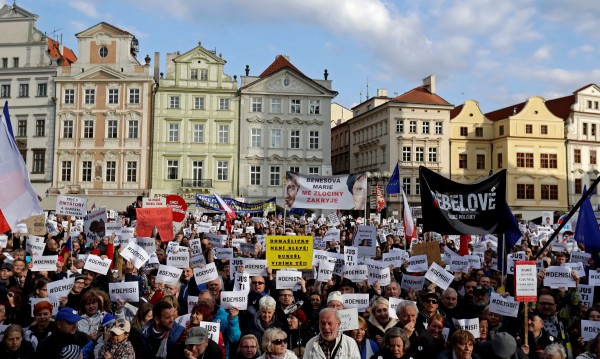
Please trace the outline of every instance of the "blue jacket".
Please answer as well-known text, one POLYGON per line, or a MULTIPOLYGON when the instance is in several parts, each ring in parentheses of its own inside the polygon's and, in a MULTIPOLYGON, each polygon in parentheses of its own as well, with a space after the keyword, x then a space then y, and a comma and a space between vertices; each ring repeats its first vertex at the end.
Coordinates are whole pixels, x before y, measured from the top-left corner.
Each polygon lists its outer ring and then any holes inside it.
MULTIPOLYGON (((144 348, 145 354, 146 359, 154 359, 156 356, 156 352, 153 352, 151 345, 151 336, 153 335, 154 321, 150 320, 143 328, 140 333, 140 339, 144 348)), ((185 330, 186 328, 174 322, 172 327, 169 333, 167 344, 167 351, 169 356, 176 354, 171 351, 178 340, 185 330)))
POLYGON ((220 330, 223 336, 226 348, 226 357, 229 358, 229 351, 230 343, 234 343, 240 341, 241 334, 238 316, 231 318, 226 310, 216 304, 212 322, 220 323, 220 330))

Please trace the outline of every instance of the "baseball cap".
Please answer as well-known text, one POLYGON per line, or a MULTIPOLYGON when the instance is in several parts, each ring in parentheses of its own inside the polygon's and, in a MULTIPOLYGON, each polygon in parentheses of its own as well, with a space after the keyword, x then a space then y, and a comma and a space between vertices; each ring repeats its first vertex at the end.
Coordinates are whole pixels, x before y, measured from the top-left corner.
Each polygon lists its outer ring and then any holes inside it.
POLYGON ((78 315, 77 311, 72 308, 66 307, 64 307, 57 313, 56 318, 57 321, 66 321, 71 323, 75 323, 80 321, 83 318, 78 315))
POLYGON ((1 267, 0 266, 0 270, 4 270, 5 269, 9 271, 12 271, 13 269, 13 267, 11 263, 3 263, 1 267))
POLYGON ((113 326, 111 327, 110 332, 111 332, 116 335, 120 335, 124 333, 129 333, 131 329, 130 323, 124 319, 120 318, 115 321, 113 326))
POLYGON ((488 292, 486 288, 480 285, 478 285, 474 288, 473 292, 474 296, 476 294, 486 294, 488 292))
POLYGON ((208 330, 206 328, 200 327, 192 327, 188 333, 188 334, 187 338, 185 342, 185 345, 196 344, 202 344, 209 336, 208 330))
POLYGON ((112 314, 108 313, 106 313, 103 318, 102 321, 102 326, 107 327, 108 327, 112 326, 115 322, 115 318, 112 314))
POLYGON ((421 299, 432 298, 438 300, 440 299, 437 293, 433 291, 429 291, 425 293, 421 296, 423 298, 421 299))

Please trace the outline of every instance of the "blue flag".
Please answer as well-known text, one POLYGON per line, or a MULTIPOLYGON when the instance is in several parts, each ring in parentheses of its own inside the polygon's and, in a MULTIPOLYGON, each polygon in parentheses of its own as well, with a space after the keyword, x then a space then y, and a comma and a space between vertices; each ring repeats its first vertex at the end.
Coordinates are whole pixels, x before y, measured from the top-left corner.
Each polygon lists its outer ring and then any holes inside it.
POLYGON ((400 187, 399 168, 398 163, 397 163, 394 170, 392 175, 387 185, 386 190, 387 194, 399 194, 400 192, 400 187))
POLYGON ((512 213, 507 203, 506 206, 506 214, 505 218, 506 224, 505 228, 506 228, 505 236, 508 247, 512 248, 522 236, 517 219, 512 213))
MULTIPOLYGON (((588 195, 583 202, 579 210, 579 214, 575 230, 574 238, 576 241, 585 244, 585 253, 590 253, 594 262, 595 267, 600 266, 600 230, 588 195)), ((586 187, 582 192, 586 193, 586 187)))

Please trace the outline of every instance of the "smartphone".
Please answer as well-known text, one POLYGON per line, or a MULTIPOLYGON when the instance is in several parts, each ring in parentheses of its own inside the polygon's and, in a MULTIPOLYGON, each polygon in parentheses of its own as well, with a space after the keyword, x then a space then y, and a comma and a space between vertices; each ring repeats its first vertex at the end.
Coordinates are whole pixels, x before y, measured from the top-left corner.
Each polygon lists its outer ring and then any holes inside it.
POLYGON ((26 262, 29 263, 31 262, 31 257, 30 256, 26 256, 26 262))

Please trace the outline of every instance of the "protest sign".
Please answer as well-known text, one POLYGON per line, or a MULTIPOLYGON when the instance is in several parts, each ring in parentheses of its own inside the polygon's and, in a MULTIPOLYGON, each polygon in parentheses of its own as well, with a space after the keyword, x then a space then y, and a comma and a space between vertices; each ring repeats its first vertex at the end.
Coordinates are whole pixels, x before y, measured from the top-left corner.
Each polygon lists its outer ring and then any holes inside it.
POLYGON ((58 255, 52 255, 50 256, 36 256, 32 258, 32 266, 31 271, 56 271, 56 263, 58 259, 58 255))
POLYGON ((302 269, 312 269, 313 245, 311 236, 266 236, 266 257, 268 265, 271 269, 293 268, 302 269))
POLYGON ((75 216, 84 217, 87 212, 87 199, 83 198, 76 197, 70 196, 58 195, 56 203, 56 210, 55 214, 60 215, 75 216))
MULTIPOLYGON (((172 266, 178 268, 189 268, 190 256, 189 252, 187 247, 183 247, 179 246, 176 251, 177 252, 172 252, 167 255, 167 265, 172 266)), ((199 284, 201 283, 196 283, 199 284)))
POLYGON ((289 289, 294 290, 295 286, 300 282, 302 278, 302 274, 298 271, 278 270, 276 274, 276 289, 289 289))
POLYGON ((428 263, 427 256, 423 254, 424 255, 414 255, 409 258, 409 263, 407 268, 406 269, 407 272, 415 273, 416 272, 426 272, 428 269, 428 263))
POLYGON ((8 236, 6 235, 0 235, 0 248, 6 248, 7 246, 8 240, 8 236))
POLYGON ((400 285, 401 289, 408 290, 413 289, 419 292, 422 288, 423 289, 425 278, 425 276, 411 276, 405 273, 402 277, 400 285))
POLYGON ((467 331, 471 333, 475 338, 479 338, 480 336, 479 325, 479 318, 475 318, 471 319, 453 319, 454 324, 456 329, 466 330, 467 331))
POLYGON ((507 273, 510 274, 514 274, 514 266, 515 261, 522 261, 526 260, 526 255, 525 251, 521 251, 517 252, 511 253, 507 255, 507 263, 506 261, 507 269, 507 273))
POLYGON ((168 207, 161 207, 157 208, 136 208, 136 232, 138 236, 147 237, 151 237, 154 227, 157 227, 162 242, 168 242, 174 240, 173 229, 173 210, 168 207))
POLYGON ((266 276, 267 274, 266 270, 267 264, 267 260, 254 259, 250 258, 243 258, 243 265, 245 270, 249 275, 254 276, 266 276))
POLYGON ((338 310, 337 312, 339 316, 341 321, 340 332, 351 330, 359 329, 358 312, 357 308, 348 308, 350 309, 338 310))
POLYGON ((358 283, 363 282, 366 277, 367 279, 369 273, 367 265, 359 265, 351 266, 345 265, 343 268, 344 278, 345 278, 353 282, 358 283))
POLYGON ((61 280, 50 282, 47 285, 47 291, 48 297, 58 299, 63 297, 67 297, 71 290, 73 286, 75 278, 66 278, 61 280))
POLYGON ((143 197, 142 204, 142 208, 147 208, 166 207, 166 199, 163 197, 143 197))
POLYGON ((131 227, 122 227, 121 232, 117 235, 119 236, 114 240, 116 241, 118 237, 118 239, 120 243, 121 244, 125 244, 130 241, 134 241, 131 239, 134 238, 135 228, 131 227))
POLYGON ((469 264, 469 260, 468 256, 464 256, 456 255, 458 256, 454 256, 451 258, 450 267, 450 271, 455 273, 457 272, 466 273, 468 272, 469 264))
POLYGON ((241 274, 239 271, 234 273, 234 284, 233 289, 237 291, 239 291, 247 293, 250 291, 250 287, 251 283, 249 274, 245 272, 241 272, 241 274))
POLYGON ((128 302, 139 302, 140 298, 139 292, 138 290, 139 284, 136 280, 135 282, 119 282, 109 283, 109 293, 111 301, 115 302, 120 299, 124 300, 128 302))
POLYGON ((200 297, 196 296, 188 295, 187 298, 188 312, 191 312, 194 306, 198 303, 198 298, 200 297))
POLYGON ((110 267, 112 260, 109 258, 104 259, 97 255, 89 254, 87 258, 85 264, 83 268, 100 274, 106 275, 110 267))
POLYGON ((387 253, 383 253, 382 257, 382 261, 387 264, 391 264, 395 267, 393 268, 398 268, 402 267, 404 260, 404 259, 408 257, 408 255, 404 250, 398 249, 394 249, 387 253))
POLYGON ((574 263, 562 263, 561 266, 567 267, 571 268, 571 270, 575 271, 575 272, 579 278, 587 276, 584 268, 584 264, 581 262, 576 262, 574 263))
POLYGON ((219 344, 220 323, 214 322, 209 322, 201 321, 199 325, 199 327, 201 327, 206 328, 209 334, 212 341, 218 344, 219 344))
POLYGON ((327 217, 329 224, 329 226, 334 227, 336 227, 340 225, 340 222, 338 217, 336 213, 330 213, 327 217))
POLYGON ((377 283, 382 286, 386 286, 390 284, 391 280, 391 276, 390 269, 389 267, 382 267, 384 268, 380 268, 377 270, 369 270, 368 273, 368 284, 372 286, 375 282, 379 282, 377 283))
POLYGON ((40 237, 32 235, 30 235, 27 239, 26 244, 26 248, 27 252, 32 254, 34 256, 42 256, 43 253, 46 246, 45 239, 44 237, 40 237))
POLYGON ((588 284, 591 285, 596 286, 600 286, 600 273, 592 271, 589 272, 588 284))
POLYGON ((121 256, 129 261, 132 261, 135 268, 141 268, 146 262, 150 257, 146 250, 137 244, 130 241, 123 249, 120 253, 121 256))
POLYGON ((388 313, 389 317, 396 319, 398 319, 398 317, 396 311, 398 305, 405 299, 390 297, 388 299, 389 306, 388 304, 388 313))
POLYGON ((334 262, 327 261, 323 261, 319 263, 318 268, 317 277, 317 281, 325 282, 329 281, 332 277, 335 264, 334 262))
POLYGON ((504 298, 502 295, 495 293, 491 293, 490 298, 489 311, 495 313, 499 314, 504 316, 517 317, 519 309, 519 302, 515 301, 513 297, 508 297, 504 298))
POLYGON ((591 257, 591 253, 581 252, 572 252, 571 255, 570 260, 572 263, 579 262, 584 263, 582 264, 587 265, 591 257))
POLYGON ((358 248, 353 246, 345 246, 344 249, 344 264, 349 267, 357 265, 358 248))
POLYGON ((137 237, 136 240, 137 244, 142 248, 149 254, 155 253, 156 251, 156 241, 154 238, 148 237, 137 237))
POLYGON ((41 213, 43 214, 38 215, 34 215, 29 217, 22 222, 26 225, 27 231, 30 235, 42 236, 46 235, 47 231, 45 223, 46 221, 45 214, 41 213))
POLYGON ((327 242, 336 241, 334 242, 339 242, 340 240, 340 230, 334 227, 333 228, 329 228, 323 237, 323 241, 327 242))
POLYGON ((581 305, 589 307, 592 307, 594 303, 595 286, 579 284, 577 287, 577 291, 578 291, 581 303, 581 305))
POLYGON ((214 253, 216 258, 220 260, 232 260, 233 258, 233 248, 214 248, 214 253))
POLYGON ((365 173, 360 173, 331 176, 303 175, 291 172, 286 172, 286 192, 288 195, 286 202, 286 208, 307 208, 330 209, 334 210, 343 209, 347 209, 364 210, 366 205, 365 197, 367 177, 365 173), (354 196, 353 191, 357 193, 354 196))
POLYGON ((341 276, 343 273, 344 259, 344 255, 341 253, 327 252, 328 254, 328 261, 331 261, 335 263, 333 273, 336 275, 341 276))
POLYGON ((484 257, 477 255, 470 255, 466 257, 468 258, 468 264, 469 268, 476 269, 481 269, 482 267, 482 258, 484 257))
POLYGON ((248 305, 248 297, 245 292, 233 291, 221 291, 221 308, 226 310, 232 307, 236 307, 238 310, 246 310, 248 305))
POLYGON ((537 276, 536 263, 533 261, 516 261, 514 270, 515 274, 514 278, 515 282, 515 300, 518 302, 533 302, 537 301, 537 276))
POLYGON ((347 293, 342 295, 343 299, 344 308, 357 308, 359 312, 364 312, 368 308, 369 304, 369 294, 361 294, 363 293, 355 294, 351 294, 347 293))
POLYGON ((576 282, 572 277, 571 268, 567 267, 559 266, 551 266, 546 269, 543 285, 548 286, 552 288, 563 288, 576 287, 576 282))
POLYGON ((181 269, 161 264, 159 266, 157 275, 156 279, 156 283, 164 283, 168 285, 177 285, 180 277, 183 270, 181 269))
POLYGON ((241 243, 239 247, 240 251, 242 254, 242 256, 255 256, 256 254, 256 250, 257 244, 253 243, 241 243))
POLYGON ((121 233, 122 228, 122 224, 119 222, 109 222, 105 224, 105 231, 107 236, 109 236, 113 234, 118 235, 121 233))
POLYGON ((195 228, 197 233, 209 233, 212 226, 212 223, 208 222, 200 222, 195 224, 195 228))
POLYGON ((581 335, 584 341, 589 341, 594 339, 600 332, 600 322, 596 321, 588 320, 581 320, 581 335))
POLYGON ((454 278, 453 274, 447 271, 436 263, 432 263, 432 264, 424 277, 444 290, 448 288, 452 282, 454 278))
POLYGON ((194 268, 193 270, 195 279, 197 284, 207 283, 213 280, 218 278, 218 272, 214 262, 208 264, 203 268, 194 268))
POLYGON ((429 242, 419 243, 413 246, 412 252, 412 256, 425 254, 427 257, 429 263, 434 263, 441 264, 440 246, 439 242, 435 241, 431 241, 429 242))
POLYGON ((322 261, 329 261, 329 256, 330 252, 327 252, 323 250, 313 250, 312 266, 316 266, 322 261))
POLYGON ((355 225, 354 246, 358 247, 358 253, 360 256, 373 257, 376 255, 376 226, 355 225))

